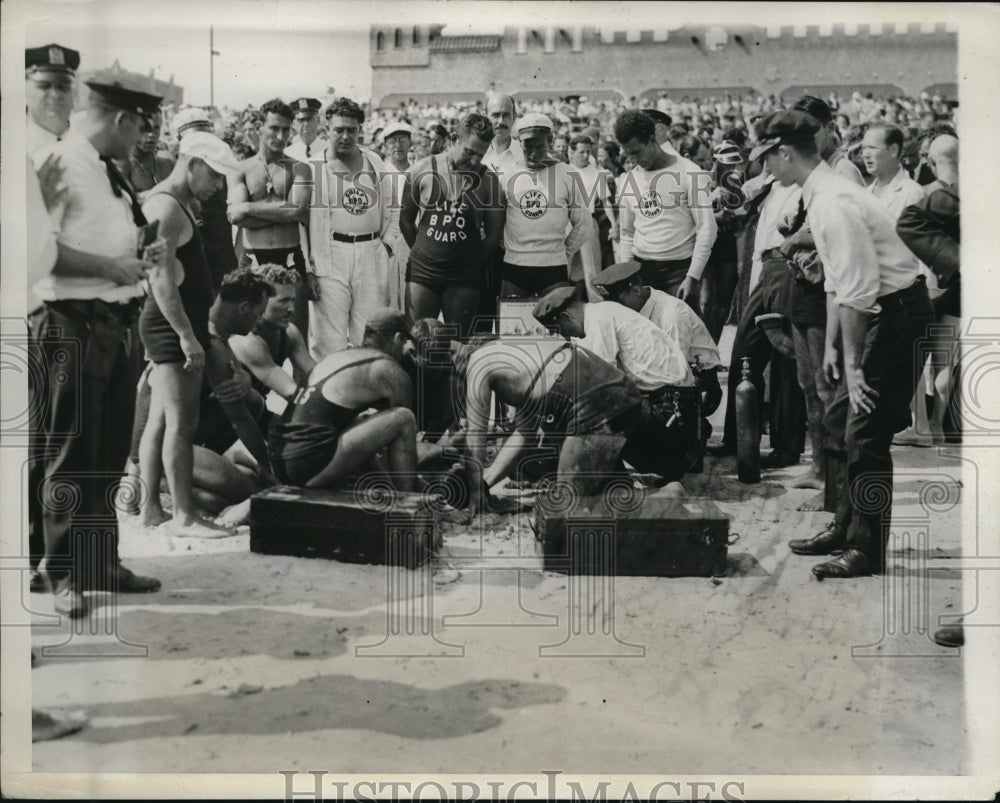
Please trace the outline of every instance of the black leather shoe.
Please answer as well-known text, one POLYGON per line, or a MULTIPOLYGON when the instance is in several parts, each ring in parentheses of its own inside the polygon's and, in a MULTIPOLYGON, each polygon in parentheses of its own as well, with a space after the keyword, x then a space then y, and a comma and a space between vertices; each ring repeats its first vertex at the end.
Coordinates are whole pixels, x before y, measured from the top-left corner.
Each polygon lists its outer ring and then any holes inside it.
POLYGON ((116 591, 120 593, 151 593, 159 591, 161 587, 161 582, 154 578, 137 575, 131 571, 124 567, 119 565, 113 587, 108 590, 116 591))
POLYGON ((846 549, 846 535, 836 527, 836 522, 831 522, 825 529, 810 539, 795 539, 789 542, 790 549, 794 554, 815 556, 822 555, 839 555, 846 549))
POLYGON ((948 647, 959 647, 964 645, 964 629, 962 625, 956 625, 943 627, 934 632, 932 637, 934 642, 941 646, 948 647))
POLYGON ((54 607, 56 612, 73 619, 80 618, 84 618, 89 612, 89 605, 82 593, 69 587, 66 587, 54 593, 54 607))
POLYGON ((705 450, 707 455, 715 457, 721 457, 736 456, 736 448, 725 443, 722 443, 717 445, 709 447, 705 450))
POLYGON ((817 579, 821 581, 826 578, 842 579, 872 575, 872 569, 871 562, 866 554, 856 549, 847 549, 842 555, 834 560, 814 566, 812 570, 817 579))
POLYGON ((798 455, 793 455, 775 450, 760 459, 760 467, 763 469, 771 469, 782 468, 798 464, 800 459, 798 455))

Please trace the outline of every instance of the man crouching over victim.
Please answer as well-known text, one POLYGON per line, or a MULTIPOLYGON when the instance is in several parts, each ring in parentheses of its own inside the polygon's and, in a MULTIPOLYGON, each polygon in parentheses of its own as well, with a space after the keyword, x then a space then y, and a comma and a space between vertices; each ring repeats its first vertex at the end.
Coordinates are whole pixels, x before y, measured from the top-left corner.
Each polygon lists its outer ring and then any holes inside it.
POLYGON ((492 507, 486 490, 516 470, 524 454, 537 444, 539 432, 563 441, 559 449, 557 482, 580 496, 593 496, 601 492, 605 484, 624 470, 620 457, 628 433, 641 414, 642 398, 634 383, 620 370, 577 345, 556 339, 542 338, 535 340, 495 341, 459 347, 455 357, 456 379, 466 407, 469 481, 473 515, 492 507), (503 403, 517 407, 513 432, 499 451, 494 461, 485 471, 487 433, 493 393, 503 403))

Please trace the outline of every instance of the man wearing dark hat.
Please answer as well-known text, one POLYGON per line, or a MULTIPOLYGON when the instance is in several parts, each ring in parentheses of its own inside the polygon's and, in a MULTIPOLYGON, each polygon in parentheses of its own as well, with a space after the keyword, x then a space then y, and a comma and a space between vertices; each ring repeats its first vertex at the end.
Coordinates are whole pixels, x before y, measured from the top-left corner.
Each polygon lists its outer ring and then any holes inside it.
POLYGON ((269 445, 272 469, 281 482, 312 488, 331 487, 341 483, 350 475, 376 468, 375 456, 384 449, 389 478, 398 491, 413 491, 417 468, 416 421, 413 412, 413 389, 411 381, 402 364, 412 349, 411 322, 403 313, 383 307, 371 314, 364 328, 364 337, 360 346, 330 354, 318 363, 273 427, 269 445), (361 416, 368 408, 379 408, 375 414, 361 416))
POLYGON ((327 140, 318 136, 320 124, 319 111, 321 107, 321 103, 318 99, 302 97, 295 100, 291 104, 294 114, 293 126, 297 135, 295 141, 285 149, 286 155, 298 161, 307 162, 314 160, 320 160, 328 144, 327 140))
POLYGON ((933 310, 917 262, 896 234, 894 217, 866 191, 839 176, 822 160, 815 139, 816 123, 808 114, 796 110, 776 112, 761 121, 759 143, 751 154, 784 185, 798 184, 825 274, 825 288, 830 302, 823 367, 830 379, 841 383, 825 418, 831 446, 846 441, 847 483, 831 529, 807 541, 792 541, 793 550, 803 554, 827 554, 843 550, 837 559, 812 567, 817 579, 850 577, 883 572, 891 516, 893 467, 890 449, 893 434, 905 427, 918 373, 913 346, 933 320, 933 310))
POLYGON ((138 370, 138 346, 134 326, 144 295, 142 283, 150 267, 164 257, 165 243, 162 238, 137 256, 138 227, 146 222, 134 193, 111 160, 125 158, 162 98, 116 84, 88 82, 91 94, 79 126, 39 155, 55 154, 62 163, 67 193, 52 214, 58 229, 58 256, 52 272, 35 284, 35 292, 46 304, 31 316, 31 327, 41 364, 49 367, 45 420, 38 423, 47 454, 43 492, 45 548, 44 570, 55 595, 56 611, 76 618, 87 614, 83 580, 95 572, 109 588, 120 592, 157 591, 160 582, 135 575, 118 563, 115 489, 128 452, 138 370), (78 504, 70 508, 60 503, 69 485, 78 504), (81 516, 88 520, 87 526, 75 526, 81 516))
POLYGON ((73 92, 75 73, 80 63, 80 55, 78 51, 55 44, 25 49, 25 85, 27 120, 26 144, 29 156, 33 156, 42 148, 55 142, 65 134, 69 125, 69 117, 73 107, 73 92))
POLYGON ((721 362, 719 351, 705 324, 689 306, 666 293, 643 284, 639 263, 632 261, 612 265, 597 274, 593 281, 594 287, 611 301, 623 305, 645 317, 677 341, 681 351, 706 395, 703 412, 706 417, 717 409, 722 394, 717 375, 721 362))
POLYGON ((542 298, 534 308, 534 316, 543 325, 556 327, 561 334, 579 346, 622 370, 634 383, 643 396, 643 416, 630 435, 622 456, 635 468, 660 474, 669 482, 679 481, 698 459, 700 445, 700 396, 691 370, 684 357, 676 340, 646 318, 623 305, 609 302, 589 303, 583 301, 569 288, 557 288, 542 298))

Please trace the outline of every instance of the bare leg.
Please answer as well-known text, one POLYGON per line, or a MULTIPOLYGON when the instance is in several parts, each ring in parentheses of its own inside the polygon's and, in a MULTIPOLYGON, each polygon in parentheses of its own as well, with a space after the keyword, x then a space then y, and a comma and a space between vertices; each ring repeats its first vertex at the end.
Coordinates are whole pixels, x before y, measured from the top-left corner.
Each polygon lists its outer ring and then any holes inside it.
MULTIPOLYGON (((943 425, 946 411, 951 399, 953 368, 957 361, 959 353, 959 344, 948 335, 936 339, 935 348, 932 349, 930 357, 930 371, 933 379, 934 399, 934 408, 928 423, 934 445, 944 444, 945 440, 943 425)), ((940 315, 940 323, 953 325, 955 333, 959 330, 960 319, 949 315, 940 315)))
POLYGON ((334 456, 330 463, 305 485, 310 488, 327 487, 335 484, 366 465, 379 450, 385 448, 390 479, 397 490, 408 492, 413 490, 416 474, 416 422, 413 413, 405 408, 390 408, 358 421, 342 433, 334 456))
POLYGON ((139 461, 140 474, 146 490, 146 495, 141 504, 141 524, 145 527, 155 527, 171 519, 163 509, 160 500, 160 488, 163 475, 162 453, 165 427, 164 408, 162 394, 162 378, 154 368, 157 381, 151 382, 151 397, 149 415, 140 443, 139 454, 139 461))
POLYGON ((468 337, 475 314, 478 307, 480 290, 474 287, 459 286, 446 289, 442 297, 443 317, 445 323, 458 325, 460 336, 463 340, 468 337))
POLYGON ((605 434, 596 434, 585 436, 566 436, 560 452, 557 474, 558 481, 568 483, 580 497, 598 495, 617 468, 620 454, 627 440, 624 436, 605 434))
POLYGON ((216 537, 232 532, 201 517, 197 512, 193 496, 194 449, 193 440, 198 422, 199 395, 202 378, 201 371, 186 372, 181 363, 169 363, 157 367, 159 389, 162 393, 166 425, 163 440, 163 462, 174 505, 173 534, 184 537, 216 537))
POLYGON ((424 318, 437 319, 441 309, 441 298, 428 287, 414 282, 407 282, 405 292, 405 303, 407 315, 414 321, 424 318))

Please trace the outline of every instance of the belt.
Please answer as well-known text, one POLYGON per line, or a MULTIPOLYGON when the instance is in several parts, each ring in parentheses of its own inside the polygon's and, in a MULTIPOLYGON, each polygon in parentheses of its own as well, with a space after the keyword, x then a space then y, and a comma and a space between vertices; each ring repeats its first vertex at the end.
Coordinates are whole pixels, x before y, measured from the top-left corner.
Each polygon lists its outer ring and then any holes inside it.
POLYGON ((922 275, 918 275, 916 279, 910 286, 877 298, 877 303, 882 306, 896 302, 902 304, 905 300, 911 296, 919 294, 926 287, 926 278, 922 275))
POLYGON ((334 231, 331 235, 333 240, 340 242, 353 243, 364 242, 374 240, 378 238, 379 234, 375 232, 357 235, 343 234, 334 231))
POLYGON ((82 315, 90 317, 100 306, 104 308, 122 324, 128 326, 136 320, 141 312, 145 300, 144 296, 122 302, 108 302, 98 299, 65 299, 45 302, 47 306, 70 317, 76 317, 82 315))

